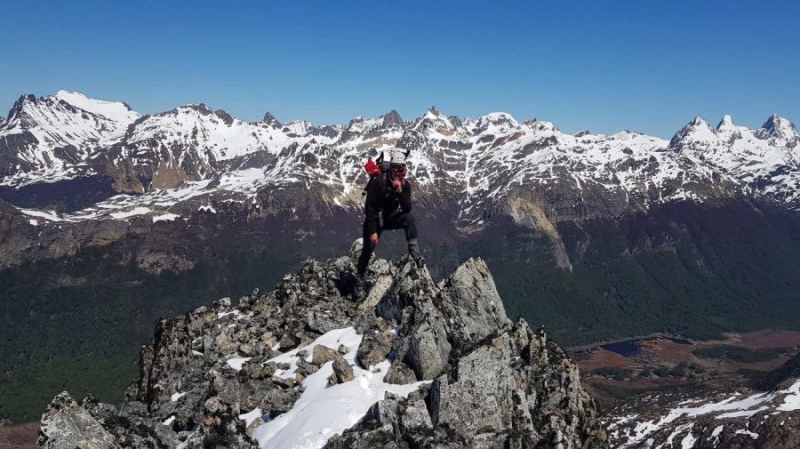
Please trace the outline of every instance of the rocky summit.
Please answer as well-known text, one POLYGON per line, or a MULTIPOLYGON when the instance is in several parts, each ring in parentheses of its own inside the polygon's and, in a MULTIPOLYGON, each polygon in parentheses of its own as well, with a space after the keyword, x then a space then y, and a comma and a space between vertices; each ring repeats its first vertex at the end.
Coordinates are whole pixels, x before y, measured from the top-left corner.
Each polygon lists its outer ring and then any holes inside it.
POLYGON ((256 291, 235 303, 227 297, 180 317, 159 321, 152 342, 141 349, 139 378, 126 391, 127 400, 119 405, 102 404, 90 396, 78 402, 64 391, 52 401, 42 419, 39 448, 115 447, 189 448, 230 447, 423 448, 608 448, 594 402, 580 385, 578 369, 561 348, 547 338, 544 329, 533 330, 524 320, 510 321, 488 269, 482 259, 469 259, 438 284, 433 281, 426 268, 405 257, 396 262, 374 259, 364 280, 354 277, 359 241, 347 256, 323 261, 308 259, 297 273, 286 275, 269 294, 256 291))

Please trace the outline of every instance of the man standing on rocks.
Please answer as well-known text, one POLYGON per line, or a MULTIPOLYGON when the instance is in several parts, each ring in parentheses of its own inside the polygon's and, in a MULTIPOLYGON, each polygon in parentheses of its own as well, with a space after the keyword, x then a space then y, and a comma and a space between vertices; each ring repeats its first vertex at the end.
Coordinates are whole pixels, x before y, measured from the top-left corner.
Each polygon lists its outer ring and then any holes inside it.
POLYGON ((411 187, 406 177, 407 172, 406 161, 407 152, 399 149, 394 149, 388 152, 391 156, 391 161, 388 172, 384 169, 381 174, 371 179, 366 188, 365 219, 363 226, 363 243, 362 250, 358 263, 358 274, 362 279, 366 272, 371 256, 377 245, 382 231, 386 230, 405 229, 409 255, 419 265, 425 265, 425 259, 420 254, 417 236, 417 229, 414 217, 410 212, 412 207, 411 198, 411 187))

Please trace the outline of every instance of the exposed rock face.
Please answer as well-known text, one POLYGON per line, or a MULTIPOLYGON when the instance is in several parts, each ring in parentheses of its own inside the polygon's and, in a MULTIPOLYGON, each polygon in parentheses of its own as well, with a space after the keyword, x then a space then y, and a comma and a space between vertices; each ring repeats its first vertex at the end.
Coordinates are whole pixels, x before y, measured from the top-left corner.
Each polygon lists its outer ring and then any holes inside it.
POLYGON ((356 359, 366 368, 388 359, 394 362, 385 377, 398 385, 431 380, 406 398, 391 396, 377 403, 356 426, 329 441, 327 447, 376 447, 378 440, 393 447, 544 447, 585 448, 606 447, 604 432, 599 425, 594 404, 580 385, 577 368, 557 345, 547 340, 543 332, 534 333, 523 319, 513 324, 507 317, 487 267, 480 259, 466 261, 447 279, 436 285, 426 270, 405 257, 397 264, 382 260, 372 261, 364 289, 354 275, 354 257, 344 257, 322 263, 309 259, 296 275, 286 275, 271 293, 242 297, 236 307, 226 298, 175 319, 161 320, 151 345, 142 348, 139 379, 127 389, 128 401, 120 406, 103 405, 90 397, 77 404, 65 393, 56 398, 43 417, 40 447, 251 447, 259 445, 249 437, 259 425, 291 409, 303 390, 302 380, 332 362, 331 386, 353 380, 353 368, 341 354, 347 349, 317 346, 297 363, 297 375, 287 378, 276 374, 286 366, 268 360, 291 349, 302 347, 329 331, 352 326, 363 335, 356 359), (386 283, 370 307, 365 301, 381 283, 386 283), (260 416, 244 421, 241 414, 258 409, 260 416))
POLYGON ((404 126, 405 124, 398 112, 395 110, 391 110, 390 112, 382 116, 382 124, 385 126, 404 126))

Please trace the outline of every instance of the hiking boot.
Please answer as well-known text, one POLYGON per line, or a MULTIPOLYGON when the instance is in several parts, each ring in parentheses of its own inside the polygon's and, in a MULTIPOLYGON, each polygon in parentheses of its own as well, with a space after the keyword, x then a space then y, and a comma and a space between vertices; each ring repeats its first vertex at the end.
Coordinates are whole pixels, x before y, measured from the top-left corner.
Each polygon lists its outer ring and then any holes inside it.
POLYGON ((363 279, 358 279, 356 282, 353 293, 354 299, 358 300, 362 300, 366 298, 372 288, 374 284, 372 281, 367 281, 363 279))
POLYGON ((427 261, 421 254, 419 248, 418 240, 416 238, 408 241, 408 253, 410 257, 414 260, 419 267, 421 267, 425 265, 427 261))

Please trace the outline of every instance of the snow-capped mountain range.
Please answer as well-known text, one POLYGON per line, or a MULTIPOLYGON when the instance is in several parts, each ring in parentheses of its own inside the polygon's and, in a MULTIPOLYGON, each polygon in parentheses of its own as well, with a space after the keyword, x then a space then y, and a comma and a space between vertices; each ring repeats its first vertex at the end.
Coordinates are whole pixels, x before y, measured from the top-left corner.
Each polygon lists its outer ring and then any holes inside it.
POLYGON ((618 216, 632 210, 645 210, 654 204, 681 200, 702 201, 741 195, 778 203, 795 210, 800 204, 800 136, 792 122, 777 116, 770 117, 759 130, 751 130, 734 124, 730 116, 725 116, 716 128, 697 116, 669 141, 629 131, 609 135, 561 133, 552 123, 534 120, 520 123, 506 113, 491 113, 475 120, 447 117, 433 108, 412 122, 404 122, 394 110, 378 119, 358 117, 346 125, 316 126, 303 121, 282 124, 267 112, 263 121, 248 123, 201 104, 185 105, 163 113, 141 116, 123 103, 95 100, 78 93, 62 91, 51 97, 21 96, 0 126, 0 186, 15 188, 92 176, 110 177, 117 195, 78 211, 25 210, 30 215, 51 220, 77 221, 104 216, 123 218, 138 215, 164 216, 174 204, 189 198, 246 202, 261 190, 296 185, 318 189, 327 205, 358 209, 366 176, 362 166, 367 157, 393 145, 412 150, 408 163, 420 197, 433 203, 446 196, 448 204, 457 204, 456 220, 464 230, 480 229, 488 217, 502 212, 523 223, 532 219, 534 227, 547 228, 541 223, 603 215, 618 216), (613 198, 601 207, 592 204, 598 196, 613 198))

